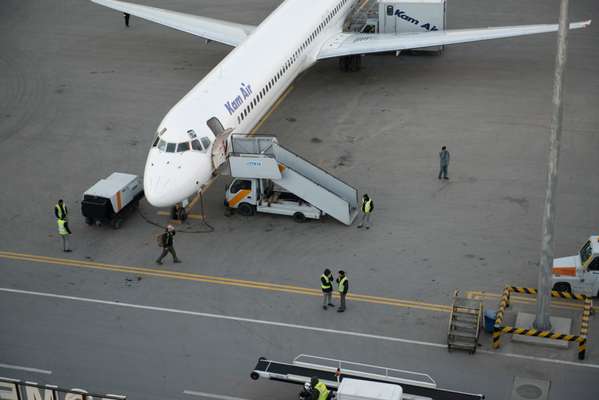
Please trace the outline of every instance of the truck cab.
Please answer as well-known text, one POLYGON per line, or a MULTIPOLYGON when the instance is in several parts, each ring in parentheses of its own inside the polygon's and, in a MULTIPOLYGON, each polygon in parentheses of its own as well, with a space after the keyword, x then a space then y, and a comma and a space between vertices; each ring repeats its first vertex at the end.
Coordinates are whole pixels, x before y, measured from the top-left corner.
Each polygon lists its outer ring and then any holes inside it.
POLYGON ((588 296, 595 296, 599 297, 599 235, 589 237, 576 255, 567 257, 557 258, 553 260, 553 273, 552 278, 553 286, 553 290, 574 292, 584 294, 588 296))
POLYGON ((292 216, 297 222, 303 222, 307 219, 320 219, 324 214, 323 212, 294 194, 278 186, 271 179, 245 178, 236 178, 226 187, 225 194, 225 206, 231 209, 237 209, 240 214, 244 216, 249 216, 253 215, 257 212, 292 216))

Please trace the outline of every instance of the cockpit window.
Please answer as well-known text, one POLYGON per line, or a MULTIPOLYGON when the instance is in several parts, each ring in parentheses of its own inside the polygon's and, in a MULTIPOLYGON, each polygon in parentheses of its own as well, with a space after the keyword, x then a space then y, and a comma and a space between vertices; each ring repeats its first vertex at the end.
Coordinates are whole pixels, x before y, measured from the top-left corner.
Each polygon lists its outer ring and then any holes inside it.
POLYGON ((204 148, 204 149, 208 149, 211 143, 210 139, 207 137, 202 137, 201 140, 202 144, 204 148))
POLYGON ((158 147, 159 150, 164 151, 166 147, 167 143, 163 140, 160 140, 157 147, 158 147))
POLYGON ((172 153, 175 152, 176 144, 174 143, 168 143, 166 147, 166 152, 172 153))
POLYGON ((188 151, 190 148, 189 142, 181 142, 183 143, 179 143, 177 147, 177 152, 181 152, 188 151))
POLYGON ((201 151, 203 150, 199 141, 200 140, 194 139, 191 144, 192 145, 192 149, 195 150, 201 151))

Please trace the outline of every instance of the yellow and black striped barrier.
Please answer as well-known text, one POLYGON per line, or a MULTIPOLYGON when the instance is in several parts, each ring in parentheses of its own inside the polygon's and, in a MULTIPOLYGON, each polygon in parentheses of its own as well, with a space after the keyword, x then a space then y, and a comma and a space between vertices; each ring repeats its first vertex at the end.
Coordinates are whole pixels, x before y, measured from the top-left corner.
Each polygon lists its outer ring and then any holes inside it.
POLYGON ((537 288, 531 288, 512 286, 506 286, 502 295, 496 317, 494 329, 492 336, 492 345, 494 349, 500 348, 500 339, 502 334, 514 334, 558 340, 578 343, 578 359, 583 360, 586 354, 586 344, 589 327, 589 319, 593 312, 592 299, 583 294, 577 294, 570 292, 564 292, 552 290, 551 295, 556 297, 584 301, 583 313, 581 319, 581 327, 579 335, 572 335, 549 331, 542 331, 531 328, 522 328, 506 326, 502 325, 504 317, 505 308, 509 307, 510 296, 511 292, 515 292, 523 294, 537 294, 537 288))
MULTIPOLYGON (((563 298, 584 301, 587 299, 587 296, 583 294, 578 294, 570 292, 565 291, 561 291, 551 290, 551 296, 554 297, 563 298)), ((523 287, 511 286, 510 289, 511 291, 523 294, 537 294, 537 288, 529 288, 523 287)))

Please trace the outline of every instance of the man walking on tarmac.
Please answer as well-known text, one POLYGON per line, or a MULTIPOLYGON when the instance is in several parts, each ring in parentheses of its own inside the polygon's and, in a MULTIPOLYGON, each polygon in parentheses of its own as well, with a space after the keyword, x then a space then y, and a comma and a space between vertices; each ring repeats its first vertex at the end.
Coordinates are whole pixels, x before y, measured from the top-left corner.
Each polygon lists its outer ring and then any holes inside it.
POLYGON ((327 305, 332 307, 336 306, 332 302, 333 280, 334 279, 331 271, 327 267, 324 271, 320 278, 321 283, 321 287, 323 294, 323 309, 327 311, 327 305))
POLYGON ((159 245, 164 248, 160 256, 156 261, 157 264, 162 265, 162 261, 165 256, 170 252, 173 258, 174 263, 181 263, 181 261, 177 256, 174 247, 173 242, 173 238, 176 233, 174 226, 168 225, 165 230, 166 231, 159 236, 159 245))
POLYGON ((364 194, 363 197, 361 207, 362 215, 362 219, 360 223, 356 228, 362 228, 366 224, 366 229, 370 229, 370 215, 374 208, 373 199, 369 198, 368 194, 364 194))
POLYGON ((448 167, 450 159, 450 155, 447 149, 446 150, 446 146, 442 146, 442 150, 439 154, 440 164, 440 170, 438 176, 439 181, 443 176, 443 179, 448 180, 448 167))
POLYGON ((345 271, 339 270, 339 275, 337 279, 338 286, 338 290, 340 297, 340 305, 336 312, 344 312, 346 307, 346 297, 349 287, 349 283, 345 271))

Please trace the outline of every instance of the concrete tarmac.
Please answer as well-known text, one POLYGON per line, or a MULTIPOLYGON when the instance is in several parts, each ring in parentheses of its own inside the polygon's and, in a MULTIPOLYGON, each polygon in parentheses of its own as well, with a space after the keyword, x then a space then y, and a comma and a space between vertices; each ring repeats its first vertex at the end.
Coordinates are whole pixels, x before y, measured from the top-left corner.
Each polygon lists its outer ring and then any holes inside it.
MULTIPOLYGON (((5 189, 2 193, 0 267, 0 287, 247 318, 419 341, 418 344, 166 312, 0 291, 0 363, 53 371, 48 375, 0 367, 0 375, 102 392, 123 393, 133 399, 190 398, 184 390, 249 399, 293 399, 300 387, 248 379, 259 355, 285 362, 306 353, 428 373, 443 387, 486 394, 488 399, 509 399, 515 376, 551 381, 550 398, 595 399, 599 352, 591 339, 599 333, 593 320, 586 361, 578 362, 574 348, 564 351, 511 343, 507 337, 500 351, 491 352, 489 335, 483 334, 478 354, 446 353, 445 344, 449 303, 454 289, 500 293, 504 285, 536 286, 556 39, 553 34, 448 47, 441 56, 367 56, 359 73, 340 73, 335 60, 320 62, 298 79, 288 97, 258 131, 278 136, 279 142, 374 197, 373 229, 366 231, 344 226, 331 219, 297 225, 289 218, 265 215, 224 217, 221 196, 227 177, 218 178, 204 198, 204 210, 214 232, 177 234, 175 246, 184 264, 165 264, 157 275, 155 235, 161 230, 134 213, 119 230, 85 226, 78 207, 82 192, 113 170, 141 174, 154 132, 164 114, 231 50, 223 46, 132 17, 130 29, 125 28, 122 15, 87 1, 4 0, 0 5, 0 164, 5 189), (316 289, 323 267, 348 270, 351 293, 392 299, 383 301, 351 301, 344 315, 320 309, 320 298, 304 290, 274 291, 256 283, 240 286, 212 282, 217 277, 316 289), (51 207, 62 197, 70 207, 73 253, 64 258, 51 207), (449 182, 437 181, 438 152, 446 144, 452 156, 449 182)), ((556 256, 572 255, 588 236, 599 232, 599 181, 596 172, 599 117, 599 32, 596 25, 570 33, 556 231, 556 256)), ((556 22, 559 0, 510 1, 466 0, 448 4, 448 27, 457 28, 556 22)), ((280 3, 264 0, 144 1, 139 3, 256 25, 280 3)), ((590 0, 571 2, 571 20, 599 19, 599 5, 590 0)), ((144 201, 140 213, 161 225, 167 221, 144 201)), ((208 231, 199 221, 190 221, 182 231, 208 231)), ((579 311, 559 306, 554 313, 576 317, 579 311)), ((534 311, 532 303, 517 305, 534 311)))

